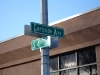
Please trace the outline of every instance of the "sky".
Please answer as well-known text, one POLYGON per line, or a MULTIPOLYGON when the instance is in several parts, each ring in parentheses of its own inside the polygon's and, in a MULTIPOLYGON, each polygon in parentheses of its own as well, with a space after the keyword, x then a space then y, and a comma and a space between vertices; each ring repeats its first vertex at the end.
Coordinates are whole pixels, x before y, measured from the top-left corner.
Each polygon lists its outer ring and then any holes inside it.
MULTIPOLYGON (((24 25, 30 25, 30 22, 33 22, 40 23, 40 0, 0 0, 0 41, 6 40, 15 36, 17 36, 24 33, 24 25)), ((78 14, 92 9, 100 6, 100 0, 48 0, 48 18, 49 24, 56 21, 72 16, 76 14, 78 14)))

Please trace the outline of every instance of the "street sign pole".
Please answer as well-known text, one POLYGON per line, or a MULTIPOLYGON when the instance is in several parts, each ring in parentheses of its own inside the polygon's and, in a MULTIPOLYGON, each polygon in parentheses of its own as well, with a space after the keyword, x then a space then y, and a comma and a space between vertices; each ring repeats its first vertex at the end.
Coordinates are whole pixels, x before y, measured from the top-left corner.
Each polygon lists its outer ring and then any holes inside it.
MULTIPOLYGON (((42 49, 41 50, 41 75, 50 75, 50 67, 49 64, 50 66, 49 59, 49 48, 47 47, 42 49)), ((40 8, 41 16, 41 23, 47 25, 48 25, 48 6, 47 8, 48 3, 47 5, 47 0, 40 0, 40 4, 41 10, 40 8)))

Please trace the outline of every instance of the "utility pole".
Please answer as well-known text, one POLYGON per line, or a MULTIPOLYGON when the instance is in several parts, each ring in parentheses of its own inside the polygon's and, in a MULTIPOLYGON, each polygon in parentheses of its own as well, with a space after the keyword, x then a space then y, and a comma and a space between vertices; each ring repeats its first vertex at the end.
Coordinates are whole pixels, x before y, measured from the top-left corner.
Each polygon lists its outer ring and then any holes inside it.
MULTIPOLYGON (((49 55, 49 47, 47 47, 42 49, 41 50, 41 75, 50 75, 50 68, 49 55)), ((41 19, 41 23, 47 25, 48 25, 48 6, 47 2, 48 4, 47 0, 40 0, 40 5, 41 19)))

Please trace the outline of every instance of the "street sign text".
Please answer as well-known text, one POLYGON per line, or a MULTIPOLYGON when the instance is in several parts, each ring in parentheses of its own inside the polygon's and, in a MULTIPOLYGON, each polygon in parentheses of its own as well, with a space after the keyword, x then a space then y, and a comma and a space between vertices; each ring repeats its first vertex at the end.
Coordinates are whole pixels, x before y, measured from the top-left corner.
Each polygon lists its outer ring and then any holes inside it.
POLYGON ((47 26, 45 25, 32 22, 31 23, 31 32, 41 34, 52 36, 59 37, 63 38, 64 36, 64 29, 62 28, 60 28, 52 26, 47 26))
POLYGON ((31 44, 31 49, 34 50, 46 47, 50 47, 51 43, 50 36, 48 36, 44 38, 40 38, 32 41, 31 44))

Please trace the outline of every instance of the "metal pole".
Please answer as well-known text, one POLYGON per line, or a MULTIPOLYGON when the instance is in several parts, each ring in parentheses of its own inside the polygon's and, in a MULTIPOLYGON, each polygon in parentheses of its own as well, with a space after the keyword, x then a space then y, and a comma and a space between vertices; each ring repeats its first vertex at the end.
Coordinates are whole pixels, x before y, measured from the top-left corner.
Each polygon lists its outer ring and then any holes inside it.
MULTIPOLYGON (((48 47, 46 48, 41 49, 41 75, 50 75, 50 71, 49 62, 49 48, 48 47)), ((40 5, 41 9, 41 23, 47 25, 48 25, 48 9, 47 5, 48 7, 47 0, 40 0, 41 2, 40 1, 41 7, 40 5)))
POLYGON ((40 0, 40 5, 41 3, 40 8, 41 15, 40 13, 41 19, 41 23, 47 25, 48 25, 48 3, 47 5, 48 1, 47 3, 48 0, 40 0))

